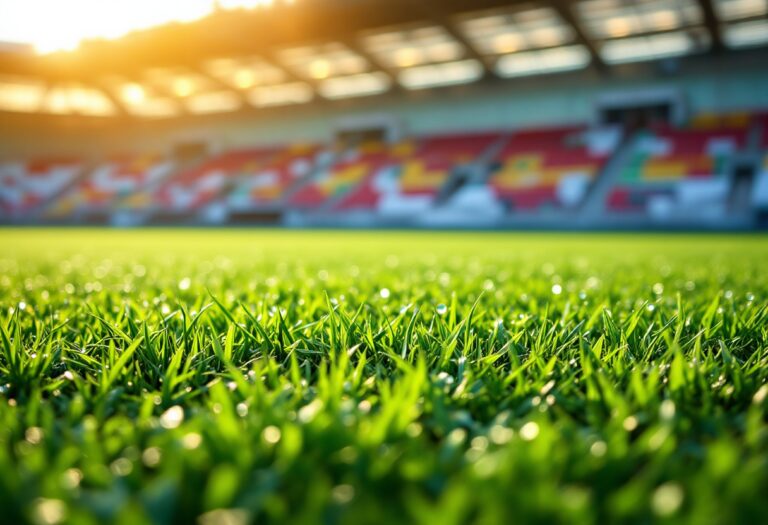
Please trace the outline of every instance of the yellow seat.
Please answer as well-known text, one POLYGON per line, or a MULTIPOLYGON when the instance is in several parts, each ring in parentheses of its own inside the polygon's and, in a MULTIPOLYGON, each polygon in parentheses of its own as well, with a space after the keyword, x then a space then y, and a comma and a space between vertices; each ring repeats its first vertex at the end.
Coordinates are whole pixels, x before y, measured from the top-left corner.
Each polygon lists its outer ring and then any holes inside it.
POLYGON ((415 144, 411 141, 403 141, 392 146, 391 151, 392 155, 399 158, 405 158, 409 157, 413 155, 415 151, 415 144))
POLYGON ((647 179, 673 179, 684 178, 688 171, 688 165, 682 162, 672 161, 653 160, 645 164, 641 171, 641 177, 647 179))
POLYGON ((399 181, 401 189, 408 191, 409 190, 426 188, 433 189, 442 185, 448 176, 448 171, 443 169, 435 170, 430 170, 426 169, 422 161, 410 161, 405 164, 399 181))
POLYGON ((341 188, 361 180, 366 176, 368 169, 365 164, 355 164, 333 172, 330 177, 318 183, 319 188, 327 195, 335 194, 341 188))
POLYGON ((258 199, 263 200, 271 200, 276 198, 280 196, 281 191, 281 187, 278 185, 271 186, 262 187, 255 189, 251 192, 252 196, 258 199))

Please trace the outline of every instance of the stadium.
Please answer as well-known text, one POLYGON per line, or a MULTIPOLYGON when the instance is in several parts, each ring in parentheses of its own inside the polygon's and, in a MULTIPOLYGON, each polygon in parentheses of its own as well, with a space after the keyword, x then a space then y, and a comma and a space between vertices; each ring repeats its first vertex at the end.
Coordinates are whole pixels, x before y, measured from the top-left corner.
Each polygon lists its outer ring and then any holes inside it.
POLYGON ((761 523, 768 513, 768 239, 768 0, 187 0, 180 1, 0 0, 0 440, 0 522, 42 524, 446 523, 451 524, 562 523, 761 523))

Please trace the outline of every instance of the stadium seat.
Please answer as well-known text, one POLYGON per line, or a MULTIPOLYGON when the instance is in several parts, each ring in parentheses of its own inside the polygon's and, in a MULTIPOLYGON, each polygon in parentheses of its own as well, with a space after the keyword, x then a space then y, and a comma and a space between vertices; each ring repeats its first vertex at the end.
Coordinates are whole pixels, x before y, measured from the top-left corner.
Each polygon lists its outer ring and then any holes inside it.
POLYGON ((343 152, 330 167, 321 171, 307 184, 298 190, 289 200, 290 207, 307 210, 317 210, 328 204, 338 210, 347 210, 373 207, 378 199, 378 194, 372 185, 375 176, 381 169, 397 164, 397 150, 381 142, 368 142, 343 152))
POLYGON ((506 203, 514 210, 536 210, 546 207, 576 206, 583 198, 588 187, 597 175, 620 139, 620 131, 615 128, 591 130, 583 126, 561 127, 514 132, 509 142, 496 157, 499 167, 488 182, 500 200, 506 203))
POLYGON ((475 162, 501 135, 497 133, 467 133, 429 136, 403 142, 390 147, 389 154, 389 162, 377 166, 360 186, 353 191, 336 206, 337 210, 367 209, 385 215, 413 215, 430 208, 439 193, 457 167, 475 162))
POLYGON ((456 134, 428 137, 422 140, 414 154, 405 160, 400 179, 401 192, 405 195, 436 195, 446 182, 454 168, 471 163, 477 160, 501 135, 497 133, 481 133, 477 134, 456 134))
POLYGON ((674 195, 674 207, 682 206, 711 205, 724 201, 728 193, 727 175, 730 161, 737 152, 745 148, 749 121, 732 117, 719 118, 708 116, 695 121, 690 128, 678 129, 667 126, 656 126, 641 132, 629 159, 619 174, 617 188, 610 194, 606 203, 608 209, 615 212, 637 211, 642 212, 647 210, 650 200, 659 194, 674 195), (716 127, 723 123, 731 123, 729 127, 716 127), (634 204, 630 207, 626 205, 628 200, 634 204), (624 194, 631 194, 629 200, 624 194))
POLYGON ((75 159, 55 159, 51 158, 22 162, 7 162, 0 164, 0 210, 6 218, 21 219, 38 217, 37 211, 68 188, 77 180, 83 168, 83 164, 75 159))
POLYGON ((314 144, 297 144, 287 146, 278 150, 271 159, 258 166, 254 166, 252 170, 246 170, 235 184, 233 190, 227 195, 226 202, 229 209, 235 212, 247 212, 272 207, 278 204, 286 197, 286 193, 297 184, 309 177, 317 167, 324 163, 324 158, 329 152, 314 144))
POLYGON ((161 155, 150 154, 146 155, 124 155, 116 156, 95 168, 53 203, 46 212, 46 216, 57 219, 74 216, 110 215, 120 200, 159 182, 169 175, 173 169, 173 163, 161 155))
POLYGON ((716 113, 699 113, 692 118, 689 124, 689 128, 695 130, 718 130, 727 128, 742 129, 748 128, 753 122, 754 115, 747 111, 737 112, 720 114, 716 113))
POLYGON ((764 211, 768 210, 768 144, 766 144, 766 152, 762 160, 762 164, 759 168, 752 188, 751 203, 756 210, 764 211))
POLYGON ((151 191, 149 196, 138 194, 124 204, 141 207, 148 205, 162 213, 194 214, 221 197, 238 182, 238 178, 245 173, 251 173, 262 168, 278 151, 274 148, 253 148, 225 152, 210 159, 197 166, 188 169, 168 178, 158 187, 151 191))

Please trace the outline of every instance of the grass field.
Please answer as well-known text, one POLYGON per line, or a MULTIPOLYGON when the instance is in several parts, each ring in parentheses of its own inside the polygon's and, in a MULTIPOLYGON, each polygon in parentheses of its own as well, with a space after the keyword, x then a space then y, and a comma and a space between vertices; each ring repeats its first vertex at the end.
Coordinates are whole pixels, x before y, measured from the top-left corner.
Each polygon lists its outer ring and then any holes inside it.
POLYGON ((0 238, 0 523, 195 523, 221 525, 252 523, 647 523, 759 523, 768 517, 768 238, 756 237, 354 232, 208 231, 2 230, 0 238))

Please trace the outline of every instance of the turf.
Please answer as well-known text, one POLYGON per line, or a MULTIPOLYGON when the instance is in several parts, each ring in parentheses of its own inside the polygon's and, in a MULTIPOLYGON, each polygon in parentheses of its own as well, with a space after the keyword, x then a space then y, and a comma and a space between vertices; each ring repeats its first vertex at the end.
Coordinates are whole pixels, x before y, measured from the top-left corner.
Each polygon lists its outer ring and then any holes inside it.
POLYGON ((195 523, 223 525, 250 523, 650 523, 756 523, 768 517, 768 272, 768 239, 763 237, 563 235, 381 232, 2 230, 0 243, 0 521, 11 523, 195 523))

